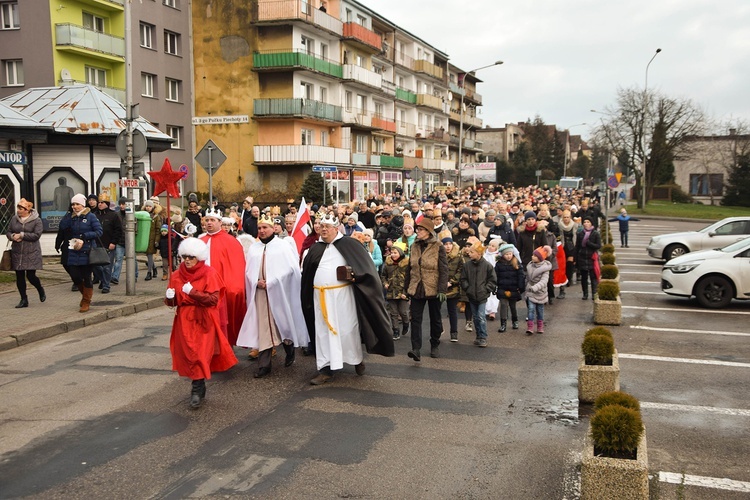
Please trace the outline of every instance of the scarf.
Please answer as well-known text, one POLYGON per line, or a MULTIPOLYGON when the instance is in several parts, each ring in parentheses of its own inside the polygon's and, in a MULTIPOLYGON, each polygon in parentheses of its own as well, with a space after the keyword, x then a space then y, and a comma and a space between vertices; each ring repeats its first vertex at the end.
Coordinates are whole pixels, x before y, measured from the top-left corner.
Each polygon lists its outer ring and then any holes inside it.
POLYGON ((593 227, 589 230, 585 230, 584 228, 584 236, 582 242, 582 247, 585 247, 589 238, 593 231, 593 227))
POLYGON ((575 221, 571 219, 567 226, 561 218, 558 224, 565 232, 569 231, 573 229, 575 225, 575 221))
POLYGON ((530 232, 535 232, 537 229, 538 223, 536 220, 535 223, 531 226, 526 225, 528 224, 524 224, 525 231, 530 232))
POLYGON ((205 276, 208 271, 207 267, 204 261, 198 261, 192 268, 188 268, 183 262, 179 267, 177 271, 181 280, 186 283, 195 280, 199 279, 205 276))

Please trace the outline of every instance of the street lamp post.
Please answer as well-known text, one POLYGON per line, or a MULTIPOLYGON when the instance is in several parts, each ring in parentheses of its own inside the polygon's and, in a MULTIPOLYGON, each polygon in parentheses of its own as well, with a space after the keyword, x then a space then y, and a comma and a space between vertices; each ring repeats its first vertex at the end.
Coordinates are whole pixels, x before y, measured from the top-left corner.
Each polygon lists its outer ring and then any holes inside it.
MULTIPOLYGON (((503 60, 498 60, 491 64, 474 69, 465 73, 462 81, 461 82, 461 92, 459 113, 460 117, 459 132, 458 161, 459 176, 460 176, 462 160, 463 132, 464 99, 465 89, 465 80, 467 75, 483 69, 503 64, 503 60)), ((473 185, 476 186, 476 166, 473 170, 473 185)))
POLYGON ((654 54, 649 61, 646 67, 645 74, 644 97, 643 117, 641 137, 643 159, 642 157, 642 174, 641 176, 642 180, 641 185, 642 207, 645 211, 647 199, 646 195, 647 191, 646 164, 646 147, 645 134, 646 114, 648 110, 648 73, 649 67, 655 58, 662 50, 661 48, 657 48, 654 54))

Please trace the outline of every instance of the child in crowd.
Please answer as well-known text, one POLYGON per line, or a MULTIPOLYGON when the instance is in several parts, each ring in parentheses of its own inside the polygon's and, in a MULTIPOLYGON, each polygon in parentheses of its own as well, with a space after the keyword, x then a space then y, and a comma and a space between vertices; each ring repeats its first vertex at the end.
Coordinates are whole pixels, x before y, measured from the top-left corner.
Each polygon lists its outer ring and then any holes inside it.
POLYGON ((629 226, 629 221, 639 221, 639 219, 633 217, 627 214, 626 208, 621 208, 619 216, 609 219, 609 222, 613 222, 617 221, 619 224, 619 230, 621 242, 621 247, 629 248, 628 240, 629 226))
POLYGON ((386 300, 391 320, 394 340, 399 340, 402 335, 407 335, 409 328, 410 321, 409 312, 409 300, 405 293, 405 279, 406 273, 409 263, 409 258, 405 256, 403 251, 399 246, 394 246, 390 248, 390 253, 386 258, 381 276, 381 280, 386 292, 386 300))
POLYGON ((461 285, 467 296, 472 313, 476 338, 474 345, 481 347, 487 347, 487 336, 485 310, 487 299, 496 291, 496 278, 493 266, 488 263, 483 257, 485 249, 481 243, 477 241, 467 251, 468 261, 464 263, 461 279, 461 285))
MULTIPOLYGON (((502 241, 500 237, 491 238, 485 250, 484 259, 494 268, 495 264, 500 256, 498 250, 502 241)), ((488 297, 485 312, 489 321, 494 321, 497 313, 499 302, 494 293, 488 297)))
MULTIPOLYGON (((169 260, 168 234, 170 233, 170 227, 166 224, 162 224, 160 231, 161 238, 159 241, 159 249, 162 260, 162 281, 166 281, 168 278, 169 260)), ((176 261, 177 247, 178 245, 174 233, 170 235, 171 239, 171 247, 173 258, 173 266, 176 261)))
POLYGON ((464 260, 459 248, 453 241, 451 236, 444 236, 441 241, 446 251, 448 264, 448 290, 446 294, 446 299, 450 328, 450 338, 451 342, 458 342, 458 324, 457 326, 458 303, 460 299, 460 282, 464 260))
POLYGON ((508 309, 510 309, 512 325, 513 330, 519 328, 517 308, 517 302, 522 299, 522 294, 525 289, 525 275, 519 260, 515 255, 516 249, 512 244, 506 243, 499 247, 500 258, 495 265, 495 269, 497 284, 497 297, 499 301, 501 324, 500 329, 497 331, 501 333, 507 330, 508 309))
POLYGON ((548 302, 547 284, 549 279, 550 271, 552 266, 550 262, 546 260, 551 251, 550 247, 546 245, 545 246, 536 248, 533 253, 531 262, 527 265, 525 294, 528 312, 527 317, 527 327, 526 334, 531 336, 534 332, 534 323, 536 320, 537 333, 540 334, 544 333, 544 304, 548 302))

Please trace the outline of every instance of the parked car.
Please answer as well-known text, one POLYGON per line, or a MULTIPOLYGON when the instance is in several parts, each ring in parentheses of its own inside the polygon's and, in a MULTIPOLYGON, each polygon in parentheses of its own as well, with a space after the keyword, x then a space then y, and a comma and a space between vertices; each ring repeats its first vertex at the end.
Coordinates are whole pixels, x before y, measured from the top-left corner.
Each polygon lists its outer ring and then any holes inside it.
POLYGON ((652 237, 647 248, 649 256, 667 261, 690 252, 707 249, 721 248, 750 235, 750 217, 729 217, 708 226, 700 230, 666 234, 652 237))
POLYGON ((701 306, 709 308, 725 308, 733 299, 750 300, 750 238, 746 238, 719 249, 697 251, 672 259, 663 266, 661 277, 661 288, 666 294, 687 297, 695 296, 701 306))

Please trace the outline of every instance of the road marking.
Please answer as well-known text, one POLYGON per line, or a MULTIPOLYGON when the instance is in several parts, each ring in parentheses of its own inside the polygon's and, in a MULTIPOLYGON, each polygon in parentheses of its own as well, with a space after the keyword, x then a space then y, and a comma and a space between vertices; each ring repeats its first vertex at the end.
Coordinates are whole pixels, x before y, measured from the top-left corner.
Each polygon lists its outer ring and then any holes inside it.
MULTIPOLYGON (((660 295, 664 295, 664 293, 662 292, 639 291, 624 290, 623 289, 622 294, 641 294, 660 295)), ((655 283, 653 282, 647 282, 650 283, 655 283)))
POLYGON ((660 279, 659 281, 622 281, 623 284, 629 283, 632 284, 656 284, 660 283, 660 279))
MULTIPOLYGON (((618 267, 644 267, 653 268, 653 265, 649 263, 650 264, 629 264, 617 263, 618 267)), ((622 260, 638 260, 636 259, 619 259, 622 260)))
POLYGON ((690 364, 700 364, 718 366, 739 367, 750 368, 750 363, 734 362, 713 360, 701 359, 681 358, 634 354, 618 354, 619 359, 630 359, 654 361, 670 362, 690 364))
MULTIPOLYGON (((658 331, 675 332, 683 333, 700 334, 716 335, 733 336, 739 336, 750 337, 750 333, 730 332, 713 331, 697 330, 692 330, 672 328, 662 328, 643 326, 630 326, 630 328, 637 329, 658 331)), ((652 293, 650 292, 635 292, 638 293, 652 293)))
POLYGON ((661 275, 661 271, 651 272, 653 271, 620 271, 620 274, 642 274, 661 275))
MULTIPOLYGON (((692 312, 704 314, 716 314, 739 315, 750 315, 750 312, 738 311, 733 310, 729 311, 725 310, 714 310, 701 308, 692 309, 684 308, 664 308, 636 306, 627 306, 623 305, 622 308, 639 309, 643 310, 658 311, 685 312, 692 312)), ((653 282, 623 282, 626 283, 655 283, 653 282)))
POLYGON ((642 409, 666 410, 670 410, 682 412, 703 413, 719 414, 729 416, 750 416, 750 410, 746 409, 722 408, 703 406, 686 405, 662 403, 644 402, 639 402, 642 409))
POLYGON ((717 478, 666 472, 659 472, 659 481, 674 484, 684 484, 690 486, 695 486, 725 490, 743 492, 750 492, 750 482, 738 481, 725 478, 717 478))

